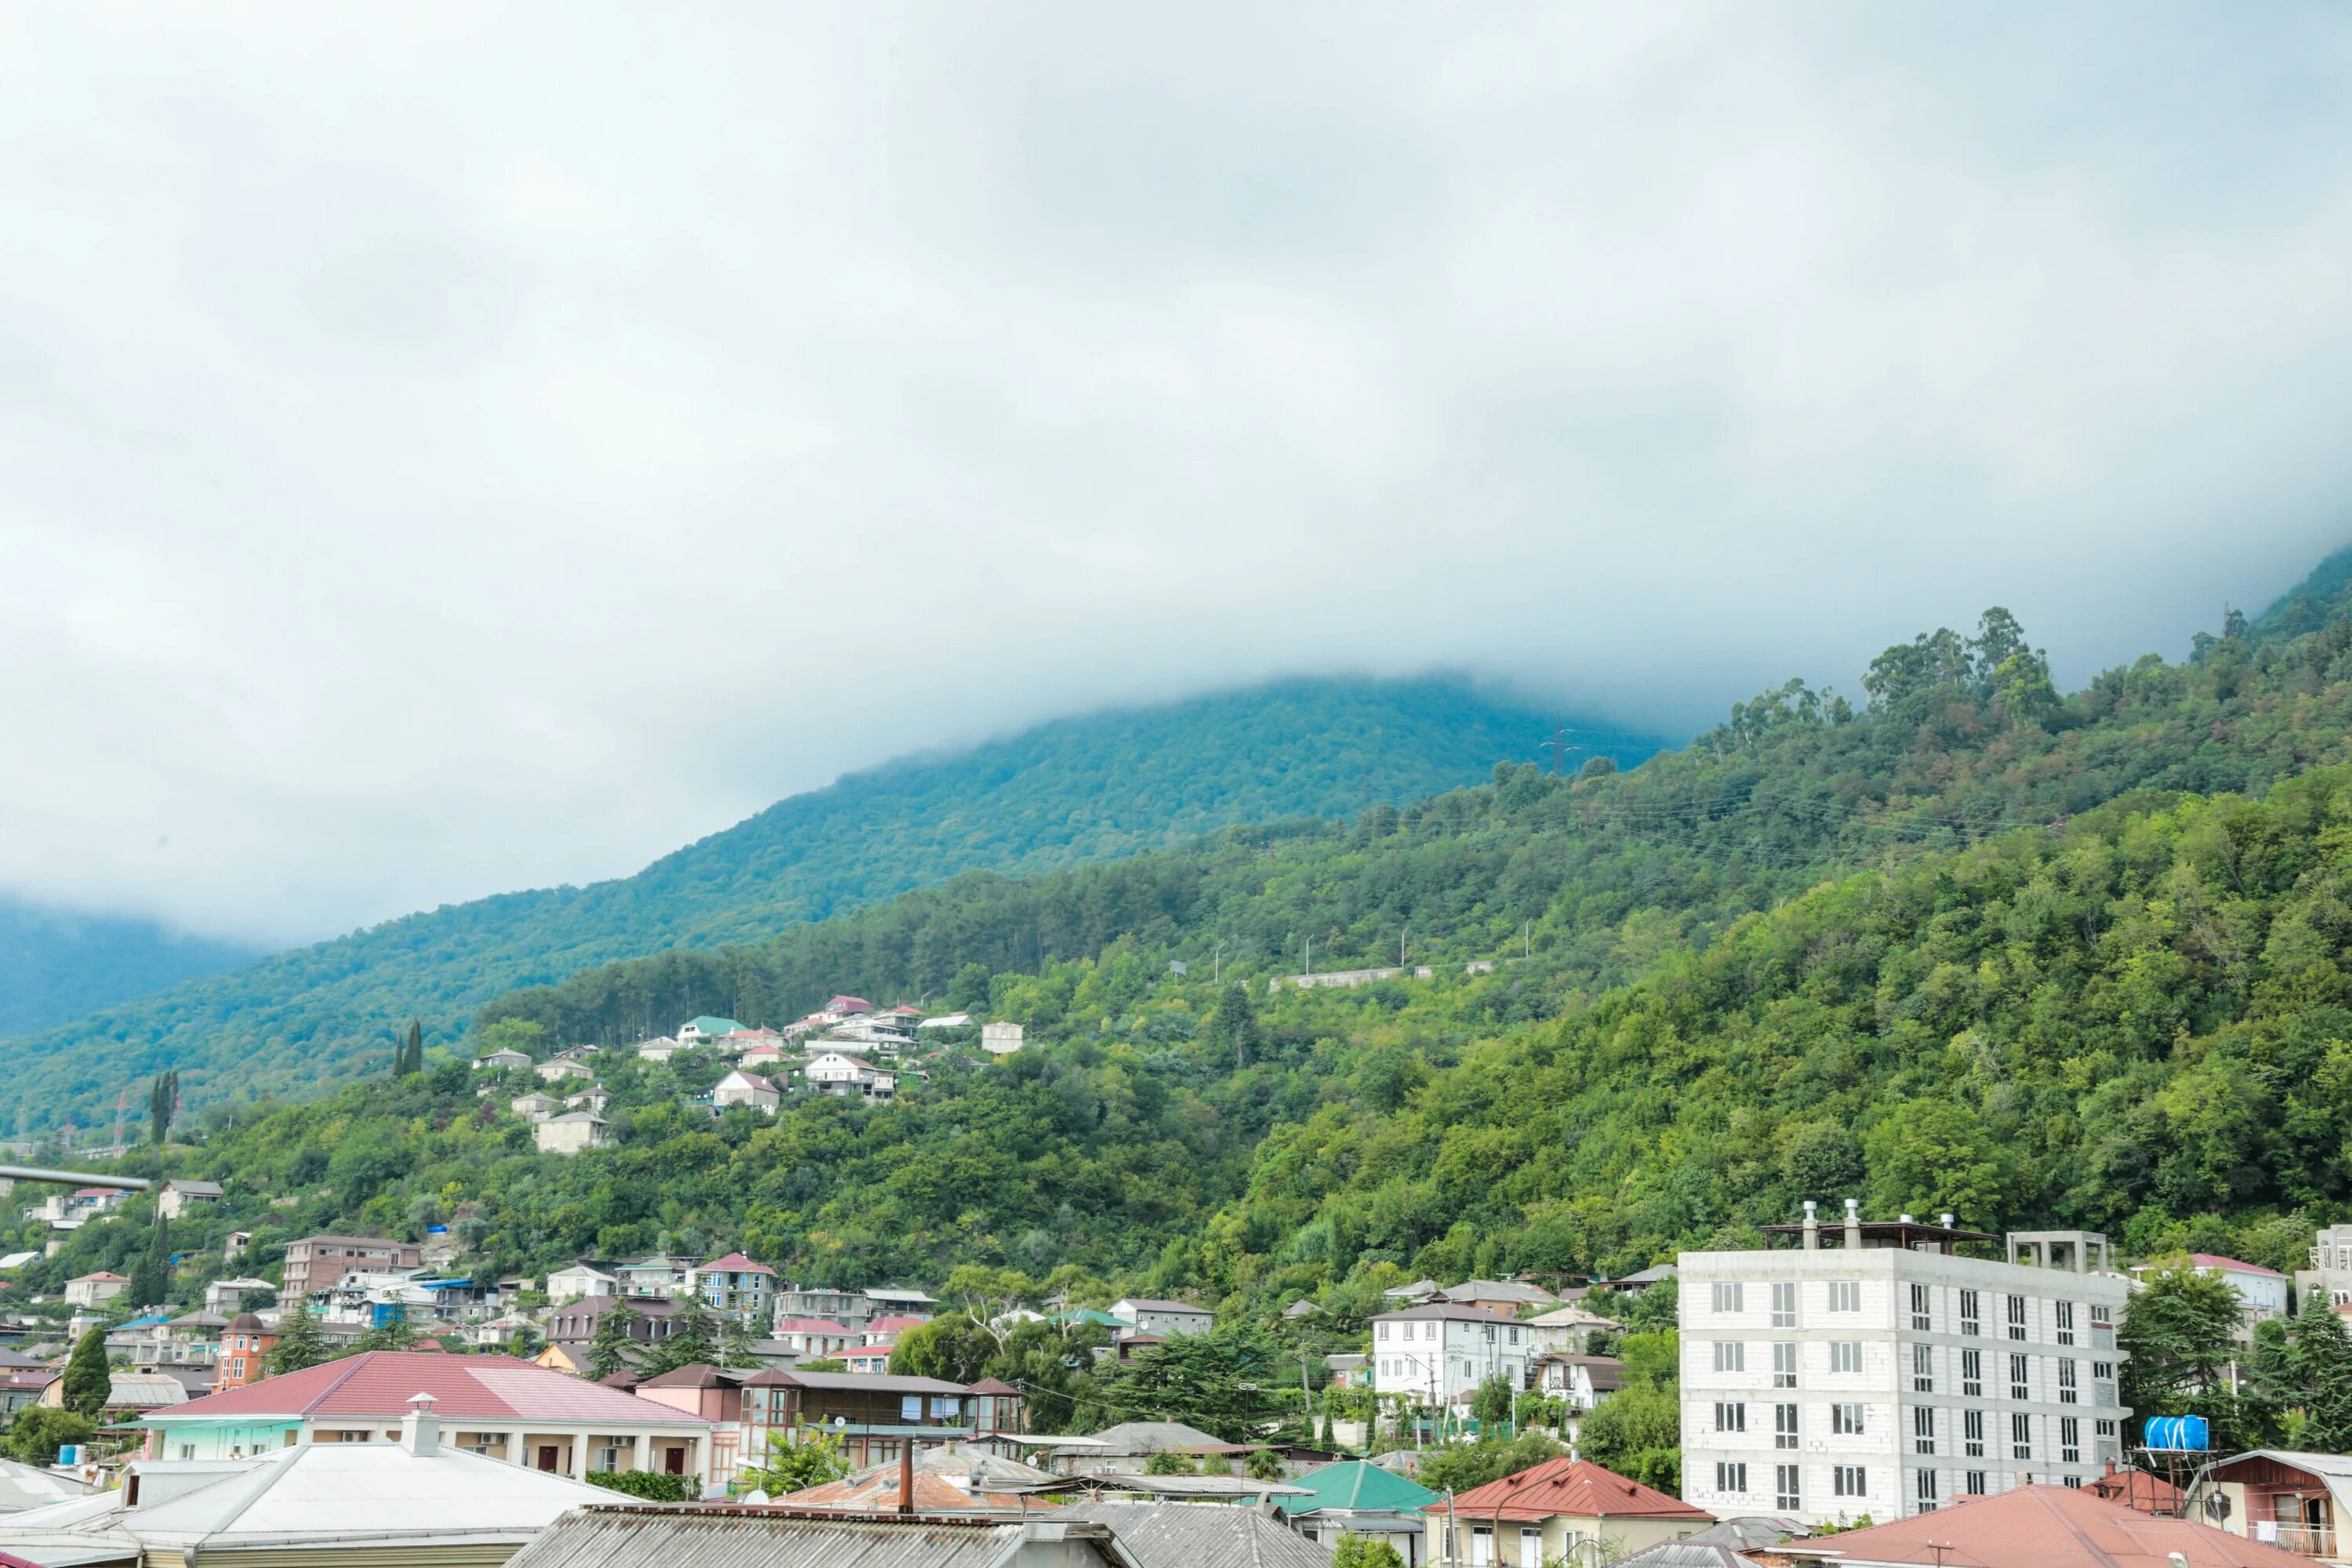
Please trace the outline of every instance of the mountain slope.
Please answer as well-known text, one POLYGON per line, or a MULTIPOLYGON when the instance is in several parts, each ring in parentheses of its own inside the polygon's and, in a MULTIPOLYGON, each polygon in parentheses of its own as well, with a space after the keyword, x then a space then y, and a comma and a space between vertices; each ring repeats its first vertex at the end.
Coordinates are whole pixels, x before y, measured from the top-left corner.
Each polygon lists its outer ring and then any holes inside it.
POLYGON ((619 880, 509 894, 396 920, 0 1046, 0 1058, 37 1124, 89 1114, 134 1078, 176 1065, 191 1099, 300 1088, 353 1070, 407 1016, 422 1016, 432 1037, 450 1038, 475 1007, 503 990, 672 945, 769 932, 978 868, 1027 873, 1174 842, 1232 821, 1348 813, 1369 802, 1406 799, 1486 776, 1497 760, 1533 757, 1553 719, 1452 681, 1297 680, 1156 707, 1066 720, 960 754, 895 763, 789 800, 619 880))
POLYGON ((183 982, 249 962, 258 954, 251 945, 187 935, 141 919, 67 911, 0 894, 0 1037, 58 1025, 102 1007, 160 992, 183 982))
POLYGON ((2352 612, 2352 545, 2326 556, 2301 583, 2273 602, 2252 626, 2252 635, 2266 641, 2286 641, 2319 630, 2352 612))
MULTIPOLYGON (((488 1268, 533 1270, 578 1254, 740 1247, 763 1261, 849 1284, 940 1280, 958 1262, 1012 1267, 1066 1284, 1207 1293, 1261 1315, 1312 1293, 1343 1321, 1413 1272, 1620 1269, 1818 1197, 1868 1194, 1874 1206, 2111 1227, 2137 1250, 2187 1244, 2275 1263, 2352 1198, 2352 1159, 2340 1134, 2352 1050, 2352 632, 2327 631, 2278 647, 2224 637, 2179 666, 2150 658, 2058 700, 1992 617, 1977 639, 1929 637, 1883 657, 1859 714, 1784 687, 1692 746, 1628 773, 1571 782, 1517 766, 1489 784, 1339 824, 1224 830, 1207 842, 1018 880, 982 872, 740 948, 675 951, 499 997, 480 1016, 539 1022, 558 1040, 633 1026, 644 1009, 718 1010, 758 986, 774 1002, 824 984, 883 996, 932 985, 1029 1026, 1031 1047, 1000 1064, 943 1057, 887 1107, 798 1095, 773 1119, 693 1110, 719 1064, 601 1058, 619 1146, 566 1160, 542 1156, 462 1062, 284 1108, 215 1108, 174 1158, 233 1194, 187 1242, 210 1268, 220 1226, 255 1229, 257 1256, 306 1229, 450 1227, 488 1268), (1433 977, 1341 991, 1267 990, 1306 933, 1332 964, 1388 956, 1402 931, 1433 977)), ((131 1227, 89 1227, 18 1281, 28 1291, 125 1259, 131 1227)))

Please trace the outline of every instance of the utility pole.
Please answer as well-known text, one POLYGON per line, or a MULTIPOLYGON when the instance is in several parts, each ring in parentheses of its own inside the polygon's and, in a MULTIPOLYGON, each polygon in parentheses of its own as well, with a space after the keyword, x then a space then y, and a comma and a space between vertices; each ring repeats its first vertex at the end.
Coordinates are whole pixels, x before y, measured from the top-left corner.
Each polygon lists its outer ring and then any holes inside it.
POLYGON ((1523 957, 1531 957, 1531 918, 1523 923, 1523 957))
POLYGON ((1221 990, 1221 971, 1222 942, 1220 941, 1215 947, 1213 958, 1213 984, 1221 990))

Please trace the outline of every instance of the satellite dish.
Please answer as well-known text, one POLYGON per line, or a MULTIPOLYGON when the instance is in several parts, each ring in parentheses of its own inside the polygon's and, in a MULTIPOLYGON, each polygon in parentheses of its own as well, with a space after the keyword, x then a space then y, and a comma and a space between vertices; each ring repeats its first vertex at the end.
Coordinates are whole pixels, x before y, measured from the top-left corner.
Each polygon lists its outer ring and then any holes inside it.
POLYGON ((2206 1498, 2204 1510, 2208 1516, 2217 1521, 2227 1520, 2231 1507, 2230 1500, 2225 1494, 2217 1492, 2206 1498))

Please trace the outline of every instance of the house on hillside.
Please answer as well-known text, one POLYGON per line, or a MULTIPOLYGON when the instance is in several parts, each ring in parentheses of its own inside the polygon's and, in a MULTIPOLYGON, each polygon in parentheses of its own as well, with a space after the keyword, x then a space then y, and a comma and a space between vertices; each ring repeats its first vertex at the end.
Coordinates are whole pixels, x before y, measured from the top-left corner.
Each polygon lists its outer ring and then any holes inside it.
POLYGON ((1109 1310, 1114 1316, 1134 1325, 1136 1332, 1168 1337, 1210 1333, 1213 1326, 1213 1310, 1171 1300, 1129 1297, 1111 1302, 1109 1310))
POLYGON ((1373 1387, 1381 1394, 1407 1396, 1424 1404, 1447 1405, 1494 1377, 1504 1377, 1514 1386, 1523 1387, 1535 1352, 1525 1325, 1501 1319, 1489 1310, 1440 1301, 1373 1317, 1373 1387))
POLYGON ((1624 1365, 1617 1358, 1550 1352, 1540 1356, 1535 1363, 1537 1387, 1545 1394, 1566 1400, 1574 1409, 1588 1413, 1623 1386, 1624 1365))
POLYGON ((562 1101, 542 1091, 533 1091, 509 1100, 509 1110, 520 1118, 534 1123, 544 1121, 562 1110, 562 1101))
POLYGON ((679 1026, 676 1037, 681 1044, 691 1046, 715 1043, 726 1037, 745 1032, 743 1025, 732 1019, 702 1015, 679 1026))
POLYGON ((1309 1540, 1333 1546, 1349 1535, 1366 1536, 1391 1545, 1409 1568, 1417 1568, 1423 1560, 1427 1523, 1423 1510, 1444 1500, 1442 1494, 1402 1476, 1359 1459, 1325 1466, 1297 1479, 1305 1495, 1286 1495, 1272 1500, 1276 1510, 1309 1540))
POLYGON ((547 1277, 545 1289, 551 1301, 559 1304, 601 1295, 612 1296, 622 1294, 618 1272, 612 1264, 583 1258, 566 1268, 551 1271, 547 1277))
MULTIPOLYGON (((2195 1271, 2221 1279, 2239 1299, 2241 1305, 2240 1338, 2251 1346, 2256 1325, 2264 1321, 2284 1317, 2288 1310, 2288 1277, 2282 1272, 2238 1259, 2211 1254, 2187 1254, 2186 1261, 2195 1271)), ((2143 1279, 2151 1272, 2182 1260, 2176 1257, 2134 1267, 2129 1272, 2143 1279)))
POLYGON ((1472 1279, 1444 1289, 1439 1295, 1456 1305, 1478 1307, 1507 1318, 1517 1316, 1522 1310, 1558 1308, 1559 1299, 1542 1288, 1516 1281, 1472 1279))
POLYGON ((593 1069, 583 1062, 574 1059, 556 1058, 539 1064, 534 1072, 541 1080, 551 1085, 572 1085, 585 1084, 593 1079, 593 1069))
POLYGON ((614 1270, 626 1296, 674 1298, 693 1294, 697 1260, 661 1253, 623 1261, 614 1270))
POLYGON ((772 1309, 777 1278, 774 1270, 734 1251, 697 1268, 695 1287, 706 1304, 722 1316, 754 1324, 767 1320, 772 1309))
POLYGON ((1003 1021, 985 1023, 982 1027, 980 1044, 982 1050, 995 1056, 1007 1056, 1020 1051, 1024 1046, 1024 1026, 1019 1023, 1003 1021))
POLYGON ((157 1201, 157 1210, 166 1220, 176 1220, 186 1216, 197 1208, 218 1204, 224 1195, 221 1184, 217 1183, 179 1178, 166 1182, 157 1201))
POLYGON ((509 1048, 503 1048, 479 1056, 473 1064, 476 1070, 496 1070, 529 1068, 532 1064, 532 1058, 525 1053, 509 1048))
POLYGON ((421 1249, 416 1244, 378 1237, 320 1235, 288 1242, 284 1251, 281 1298, 290 1302, 296 1297, 316 1295, 333 1288, 345 1275, 354 1270, 410 1270, 421 1267, 421 1249))
POLYGON ((1590 1353, 1595 1335, 1613 1335, 1623 1332, 1624 1324, 1571 1304, 1522 1321, 1533 1343, 1542 1352, 1570 1354, 1590 1353))
POLYGON ((799 1357, 813 1359, 843 1355, 859 1342, 856 1331, 845 1324, 820 1319, 791 1319, 774 1324, 772 1335, 799 1357))
POLYGON ((535 1142, 540 1152, 572 1156, 585 1150, 608 1147, 612 1141, 608 1123, 591 1111, 578 1110, 550 1117, 534 1127, 535 1142))
POLYGON ((895 1098, 897 1074, 869 1066, 834 1050, 814 1057, 803 1073, 803 1079, 814 1092, 880 1101, 895 1098))
POLYGON ((682 1042, 672 1037, 657 1037, 639 1042, 634 1048, 635 1055, 642 1060, 657 1063, 666 1062, 688 1047, 682 1042))
POLYGON ((747 1106, 771 1115, 777 1110, 782 1096, 766 1079, 751 1076, 740 1070, 730 1072, 718 1082, 711 1093, 712 1104, 717 1107, 747 1106))

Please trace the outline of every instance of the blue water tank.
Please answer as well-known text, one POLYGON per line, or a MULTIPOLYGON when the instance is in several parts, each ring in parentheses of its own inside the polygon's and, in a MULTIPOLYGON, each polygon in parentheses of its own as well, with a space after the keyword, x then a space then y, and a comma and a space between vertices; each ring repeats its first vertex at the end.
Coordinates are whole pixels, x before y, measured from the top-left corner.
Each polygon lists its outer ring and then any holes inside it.
POLYGON ((2207 1451, 2210 1446, 2208 1418, 2193 1415, 2147 1417, 2143 1424, 2143 1446, 2148 1449, 2158 1451, 2207 1451))
POLYGON ((80 1461, 80 1446, 70 1444, 60 1445, 58 1464, 62 1467, 73 1467, 80 1461))

